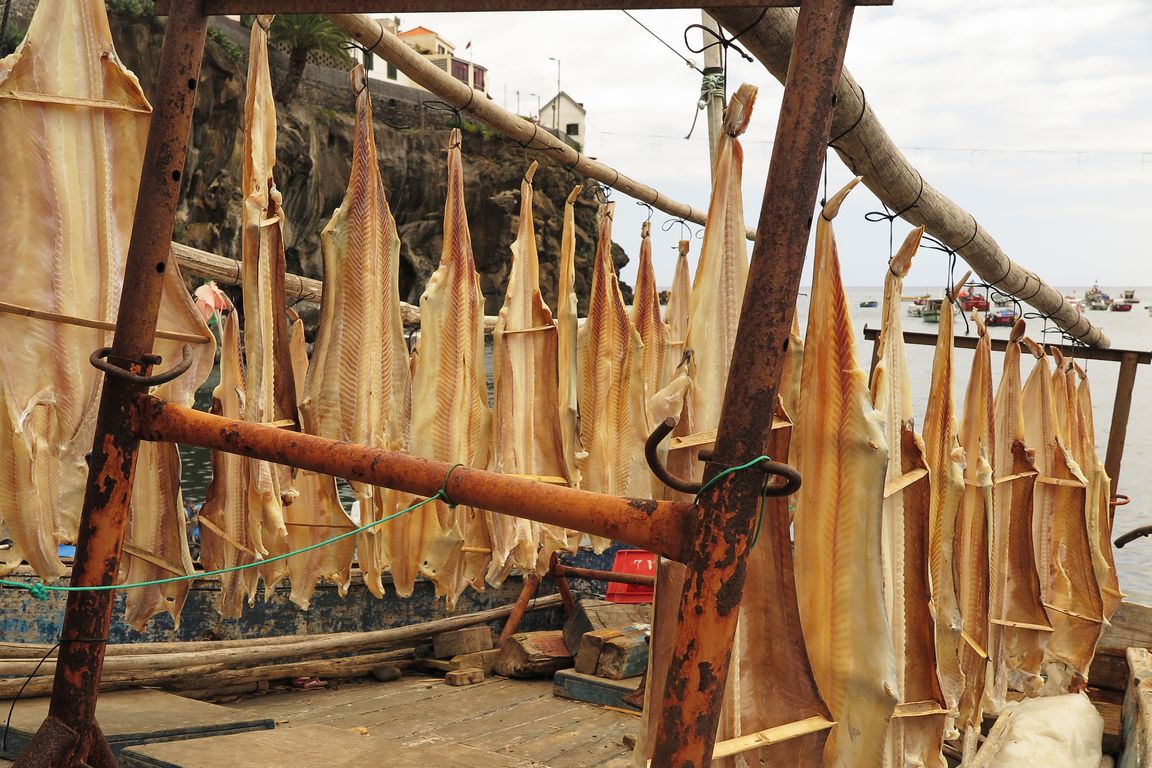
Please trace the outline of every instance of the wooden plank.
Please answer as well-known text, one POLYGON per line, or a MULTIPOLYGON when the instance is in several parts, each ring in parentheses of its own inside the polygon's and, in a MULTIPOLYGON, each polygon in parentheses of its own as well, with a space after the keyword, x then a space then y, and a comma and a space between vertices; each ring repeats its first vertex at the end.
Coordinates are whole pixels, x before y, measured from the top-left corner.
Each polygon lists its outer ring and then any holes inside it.
POLYGON ((1124 654, 1129 647, 1152 648, 1152 607, 1123 600, 1104 629, 1097 648, 1103 649, 1113 649, 1113 652, 1124 654))
MULTIPOLYGON (((268 730, 274 728, 274 721, 270 718, 154 690, 136 690, 104 694, 97 700, 96 717, 113 752, 118 754, 127 747, 156 742, 192 739, 214 735, 268 730)), ((0 754, 7 758, 14 758, 20 754, 48 714, 49 698, 17 700, 12 709, 11 727, 5 740, 0 741, 0 754)))
MULTIPOLYGON (((1045 346, 1059 348, 1066 356, 1084 359, 1099 360, 1123 363, 1127 355, 1133 356, 1136 364, 1152 364, 1152 351, 1128 350, 1109 348, 1087 347, 1081 345, 1049 344, 1045 346)), ((934 346, 938 338, 938 334, 904 331, 904 337, 907 344, 934 346)), ((954 342, 957 348, 974 349, 979 339, 974 336, 955 335, 954 342)), ((1002 352, 1007 348, 1008 338, 991 338, 992 350, 1002 352)), ((867 327, 863 330, 865 339, 872 341, 878 339, 881 330, 867 327)))
POLYGON ((600 656, 605 642, 622 634, 622 630, 612 628, 586 632, 582 637, 579 644, 579 648, 574 657, 574 669, 584 674, 595 675, 600 656))
MULTIPOLYGON (((463 11, 474 12, 599 10, 626 9, 631 10, 696 8, 700 6, 699 0, 396 0, 390 3, 383 3, 378 0, 203 0, 203 12, 207 15, 262 13, 368 13, 383 12, 394 13, 463 11)), ((801 0, 723 0, 724 6, 741 7, 797 7, 801 0)), ((856 4, 862 6, 885 6, 893 4, 893 0, 857 0, 856 4)), ((163 15, 167 14, 170 0, 157 0, 156 13, 163 15)))
POLYGON ((558 630, 518 633, 511 636, 501 648, 494 665, 494 673, 508 677, 547 677, 560 670, 572 667, 574 658, 565 643, 563 633, 558 630))
POLYGON ((1111 480, 1111 493, 1115 494, 1119 485, 1119 480, 1134 386, 1139 358, 1136 352, 1125 352, 1122 359, 1117 383, 1105 463, 1105 468, 1111 480))
POLYGON ((606 629, 619 629, 636 624, 651 624, 651 604, 624 604, 598 600, 585 599, 578 602, 577 609, 567 620, 563 631, 566 645, 573 653, 578 652, 581 639, 587 632, 606 629))
POLYGON ((553 677, 554 695, 562 697, 607 706, 611 706, 631 710, 637 710, 624 702, 624 697, 634 692, 639 687, 639 678, 633 678, 622 680, 610 680, 569 670, 561 670, 553 677))
POLYGON ((1125 745, 1120 757, 1119 768, 1139 768, 1148 764, 1152 755, 1152 653, 1143 648, 1132 648, 1127 651, 1127 659, 1131 672, 1130 680, 1126 690, 1122 710, 1122 727, 1125 745))
POLYGON ((639 676, 646 671, 648 664, 648 644, 646 631, 639 630, 625 632, 616 637, 610 638, 605 642, 600 653, 595 672, 597 676, 609 679, 617 680, 639 676))
POLYGON ((433 639, 433 652, 436 657, 442 659, 449 659, 455 656, 490 650, 494 647, 492 633, 488 626, 476 626, 436 635, 433 639))

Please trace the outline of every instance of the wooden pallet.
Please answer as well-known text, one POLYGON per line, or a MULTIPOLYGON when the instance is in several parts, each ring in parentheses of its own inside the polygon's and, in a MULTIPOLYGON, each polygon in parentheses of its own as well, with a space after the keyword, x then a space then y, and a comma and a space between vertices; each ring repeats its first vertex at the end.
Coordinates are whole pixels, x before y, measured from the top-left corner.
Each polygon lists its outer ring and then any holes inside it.
MULTIPOLYGON (((114 754, 135 745, 194 739, 220 735, 272 729, 275 723, 272 719, 154 690, 131 690, 103 694, 98 700, 96 718, 114 754)), ((0 755, 13 760, 22 752, 47 715, 49 698, 21 699, 15 703, 5 748, 0 738, 0 755)))

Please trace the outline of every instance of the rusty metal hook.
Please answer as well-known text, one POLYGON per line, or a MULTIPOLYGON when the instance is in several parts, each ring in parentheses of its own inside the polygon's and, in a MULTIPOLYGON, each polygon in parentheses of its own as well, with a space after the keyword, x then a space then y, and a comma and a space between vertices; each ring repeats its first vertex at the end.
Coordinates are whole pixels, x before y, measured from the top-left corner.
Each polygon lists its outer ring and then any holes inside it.
MULTIPOLYGON (((683 479, 671 474, 665 466, 660 463, 657 451, 659 444, 671 433, 677 422, 676 418, 668 417, 655 428, 645 443, 645 458, 651 470, 661 482, 675 490, 694 495, 700 494, 705 484, 683 479)), ((766 485, 762 492, 765 497, 790 496, 801 488, 802 478, 798 470, 788 464, 761 457, 761 460, 749 467, 763 472, 767 475, 784 478, 785 482, 781 485, 766 485)), ((711 450, 701 450, 698 455, 701 461, 711 462, 713 454, 711 450)))
MULTIPOLYGON (((174 380, 184 373, 191 367, 193 360, 191 346, 186 343, 182 349, 182 360, 171 369, 158 374, 142 376, 114 364, 105 359, 109 357, 112 351, 111 347, 101 348, 93 352, 90 358, 90 362, 94 367, 108 375, 120 378, 141 387, 153 387, 174 380)), ((157 355, 145 355, 140 364, 153 365, 159 364, 163 360, 157 355)))

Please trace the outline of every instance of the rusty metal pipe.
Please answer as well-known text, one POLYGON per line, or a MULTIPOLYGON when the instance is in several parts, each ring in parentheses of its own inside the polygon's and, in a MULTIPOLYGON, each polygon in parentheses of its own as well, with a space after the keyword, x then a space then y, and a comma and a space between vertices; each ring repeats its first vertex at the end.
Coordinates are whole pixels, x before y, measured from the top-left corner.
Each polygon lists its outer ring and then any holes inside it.
POLYGON ((650 575, 606 571, 566 565, 558 562, 553 570, 555 576, 567 578, 577 578, 652 587, 655 581, 655 577, 650 575))
MULTIPOLYGON (((733 355, 715 447, 715 462, 707 463, 705 477, 712 478, 725 466, 737 466, 761 454, 767 444, 802 271, 833 112, 833 96, 841 74, 854 8, 854 0, 804 0, 801 6, 735 345, 740 354, 733 355)), ((663 698, 663 706, 652 763, 653 768, 706 768, 710 765, 746 574, 746 564, 763 477, 757 472, 737 472, 705 491, 699 502, 699 523, 693 538, 679 611, 680 620, 663 698)), ((760 546, 788 546, 787 542, 771 541, 760 546)))
MULTIPOLYGON (((160 61, 160 73, 142 169, 114 340, 109 358, 139 375, 148 375, 162 288, 162 278, 167 265, 207 27, 198 2, 176 3, 168 20, 160 61)), ((133 398, 140 386, 119 376, 106 375, 101 395, 71 583, 74 588, 112 584, 117 576, 139 443, 129 427, 135 412, 133 398)), ((48 718, 65 724, 77 733, 76 743, 61 754, 49 756, 51 764, 70 768, 90 760, 103 766, 108 754, 94 717, 114 597, 114 592, 69 592, 48 718)))
POLYGON ((415 457, 407 454, 365 447, 273 427, 233 420, 170 404, 151 396, 140 395, 138 435, 141 439, 185 443, 261 459, 429 497, 444 487, 449 497, 458 503, 582 531, 635 545, 677 560, 684 556, 685 526, 695 513, 691 503, 621 498, 537 482, 521 478, 415 457))

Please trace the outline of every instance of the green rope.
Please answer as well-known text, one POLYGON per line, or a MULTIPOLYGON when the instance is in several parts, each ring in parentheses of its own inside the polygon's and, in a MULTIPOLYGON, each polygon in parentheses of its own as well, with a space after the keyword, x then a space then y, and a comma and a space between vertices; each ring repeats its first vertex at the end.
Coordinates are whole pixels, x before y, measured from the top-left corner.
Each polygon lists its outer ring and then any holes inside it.
POLYGON ((294 551, 257 560, 249 563, 211 571, 207 571, 160 579, 133 583, 86 586, 49 585, 42 582, 26 583, 0 579, 0 586, 24 589, 35 599, 41 601, 48 600, 50 592, 96 592, 147 587, 227 574, 283 560, 321 548, 359 534, 417 509, 436 500, 441 500, 453 508, 457 504, 447 493, 447 485, 453 471, 464 465, 455 463, 449 470, 440 489, 432 496, 387 516, 331 538, 294 551))
MULTIPOLYGON (((722 479, 737 472, 751 468, 764 461, 770 461, 772 457, 761 455, 741 465, 723 469, 709 480, 703 484, 700 490, 695 496, 694 503, 699 504, 702 496, 722 479)), ((768 487, 770 478, 766 477, 761 492, 758 507, 758 517, 755 529, 749 545, 750 550, 757 543, 762 527, 766 504, 768 487)))

